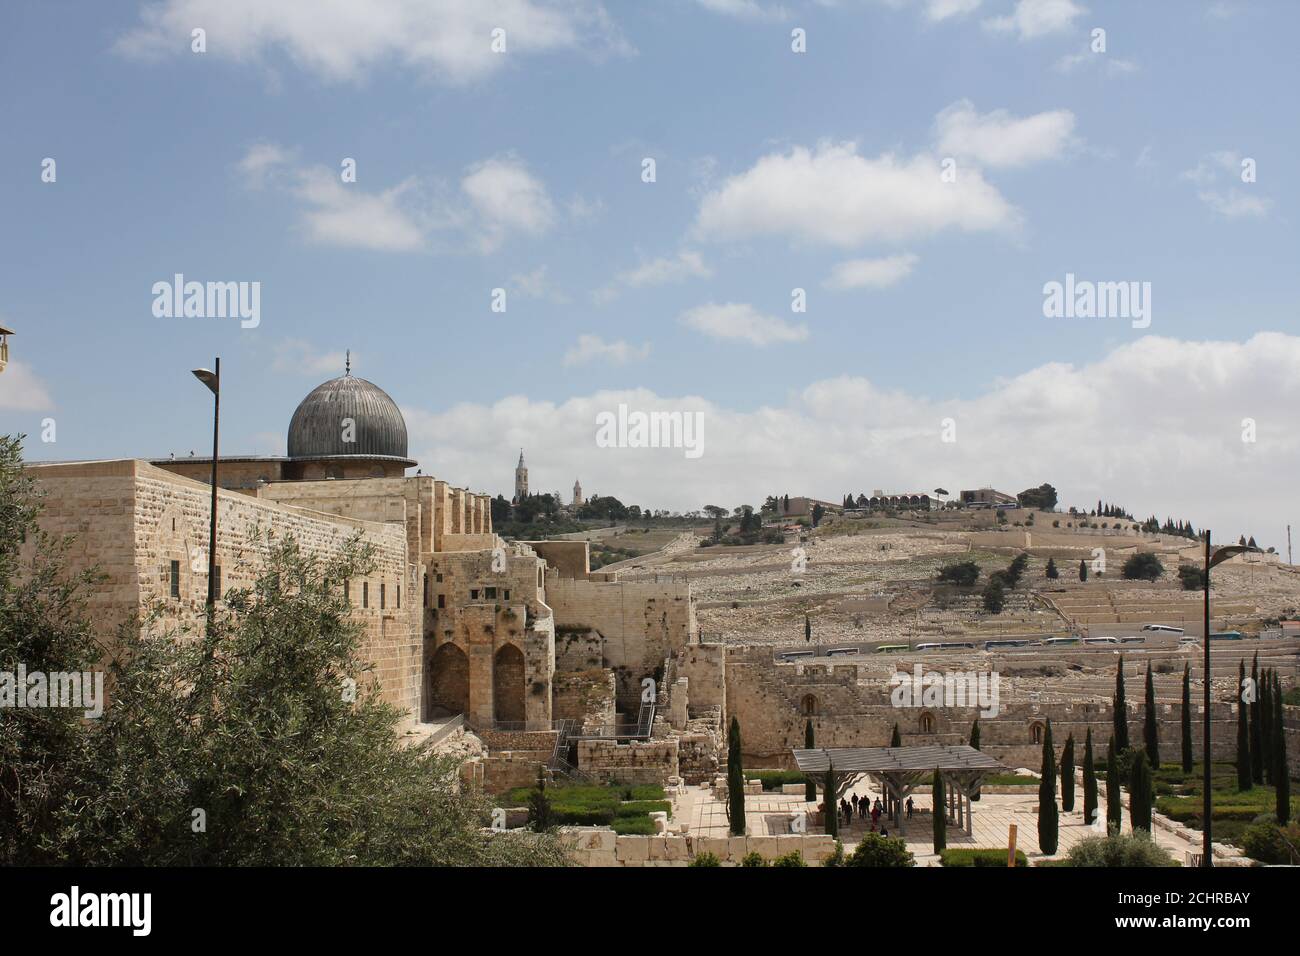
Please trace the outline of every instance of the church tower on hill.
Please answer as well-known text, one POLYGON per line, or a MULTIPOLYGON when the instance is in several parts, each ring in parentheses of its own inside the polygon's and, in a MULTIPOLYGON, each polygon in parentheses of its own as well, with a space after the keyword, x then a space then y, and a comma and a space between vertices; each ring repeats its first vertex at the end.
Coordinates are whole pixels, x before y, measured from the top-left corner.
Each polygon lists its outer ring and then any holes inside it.
POLYGON ((515 473, 515 485, 514 496, 512 503, 517 504, 523 500, 528 494, 528 471, 524 461, 523 449, 521 451, 515 473))

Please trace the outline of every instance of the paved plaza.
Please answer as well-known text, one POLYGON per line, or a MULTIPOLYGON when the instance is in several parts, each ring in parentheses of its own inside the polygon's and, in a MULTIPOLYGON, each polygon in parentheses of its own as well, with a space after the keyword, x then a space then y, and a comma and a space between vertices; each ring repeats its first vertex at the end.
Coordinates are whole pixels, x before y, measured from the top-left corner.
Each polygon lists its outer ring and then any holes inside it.
MULTIPOLYGON (((1010 825, 1017 826, 1017 846, 1033 863, 1042 858, 1037 835, 1037 793, 1034 787, 1025 787, 1022 793, 985 793, 972 806, 973 833, 969 834, 951 824, 947 828, 948 847, 1007 848, 1010 825)), ((673 798, 674 807, 671 827, 687 823, 691 836, 722 837, 729 835, 725 803, 715 798, 709 787, 689 787, 673 798)), ((810 809, 802 794, 763 793, 746 795, 746 824, 749 835, 778 835, 788 833, 791 814, 810 809)), ((913 794, 914 816, 904 822, 902 833, 890 829, 890 836, 902 837, 920 865, 938 865, 938 856, 932 852, 931 800, 927 787, 913 794)), ((1060 813, 1058 851, 1051 859, 1062 857, 1078 842, 1096 833, 1083 820, 1081 790, 1076 790, 1075 811, 1060 813)), ((1159 826, 1155 831, 1155 840, 1181 864, 1188 850, 1199 852, 1199 843, 1190 842, 1159 826)), ((840 835, 847 853, 871 830, 869 821, 855 819, 851 827, 842 827, 840 835)), ((851 793, 879 797, 862 782, 851 793)), ((1123 832, 1131 832, 1125 807, 1123 832)), ((1101 798, 1104 814, 1104 789, 1101 798)))

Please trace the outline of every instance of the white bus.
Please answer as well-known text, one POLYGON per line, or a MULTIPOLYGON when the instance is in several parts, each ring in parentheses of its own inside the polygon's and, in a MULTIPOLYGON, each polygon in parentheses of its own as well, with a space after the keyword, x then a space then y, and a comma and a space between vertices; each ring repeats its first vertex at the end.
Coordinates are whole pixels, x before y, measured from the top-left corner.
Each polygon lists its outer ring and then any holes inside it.
POLYGON ((1119 640, 1115 637, 1111 636, 1100 636, 1098 637, 1087 637, 1082 639, 1083 645, 1111 645, 1118 644, 1119 640))
POLYGON ((1153 632, 1161 634, 1166 634, 1183 635, 1185 629, 1173 626, 1158 624, 1146 624, 1141 629, 1146 632, 1153 632))

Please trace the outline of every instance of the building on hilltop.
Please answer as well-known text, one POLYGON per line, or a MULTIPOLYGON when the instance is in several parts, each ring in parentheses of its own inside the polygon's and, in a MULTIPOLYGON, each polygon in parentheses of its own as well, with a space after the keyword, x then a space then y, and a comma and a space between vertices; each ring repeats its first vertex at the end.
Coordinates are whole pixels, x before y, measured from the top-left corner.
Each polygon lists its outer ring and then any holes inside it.
POLYGON ((584 502, 581 485, 576 478, 573 489, 572 509, 576 511, 581 508, 584 502))
POLYGON ((998 491, 990 487, 986 487, 976 490, 961 490, 960 495, 960 500, 963 507, 975 509, 986 508, 1017 507, 1019 503, 1017 496, 998 491))

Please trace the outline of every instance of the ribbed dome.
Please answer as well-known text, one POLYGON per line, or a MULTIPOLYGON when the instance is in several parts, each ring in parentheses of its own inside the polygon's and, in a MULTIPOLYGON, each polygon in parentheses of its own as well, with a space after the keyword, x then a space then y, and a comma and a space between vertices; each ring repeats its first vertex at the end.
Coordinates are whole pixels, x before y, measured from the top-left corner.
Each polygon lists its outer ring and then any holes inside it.
POLYGON ((398 407, 388 394, 371 382, 348 374, 323 383, 306 396, 293 414, 288 431, 287 451, 290 458, 313 458, 350 456, 407 458, 408 440, 406 425, 398 407), (344 442, 345 419, 352 419, 355 424, 353 442, 344 442))

